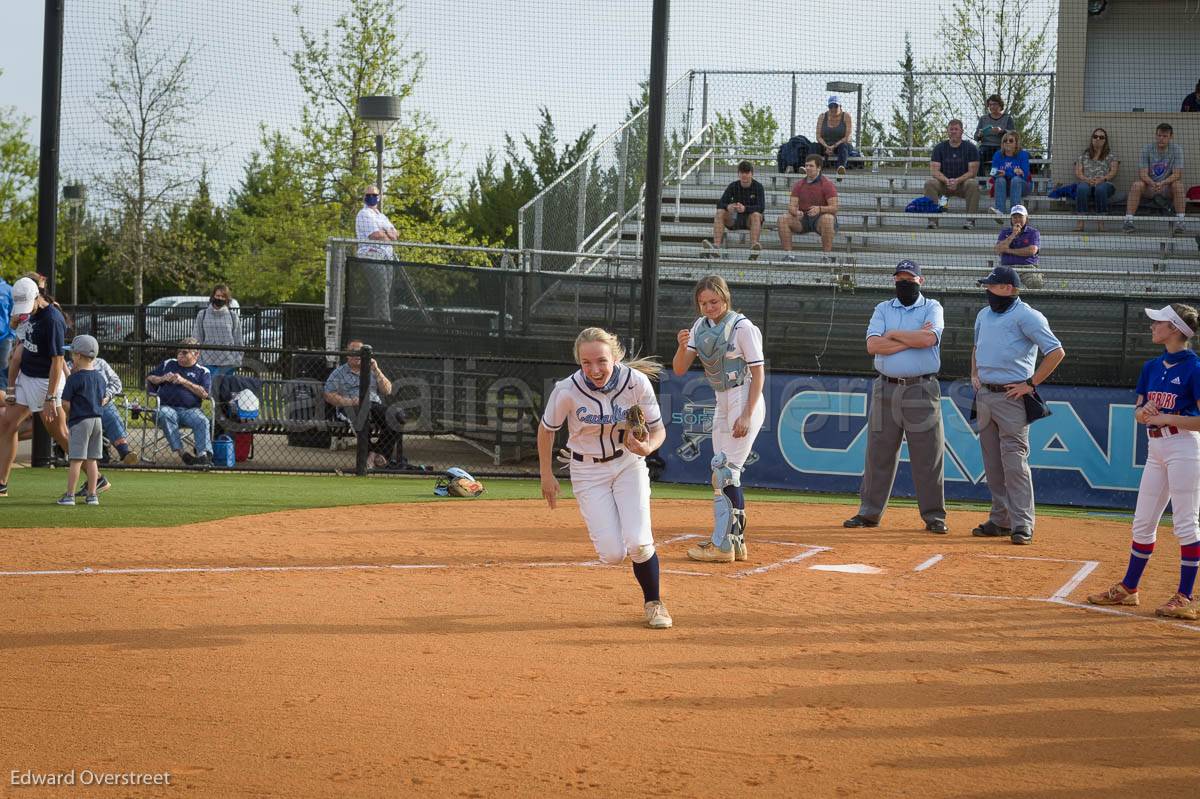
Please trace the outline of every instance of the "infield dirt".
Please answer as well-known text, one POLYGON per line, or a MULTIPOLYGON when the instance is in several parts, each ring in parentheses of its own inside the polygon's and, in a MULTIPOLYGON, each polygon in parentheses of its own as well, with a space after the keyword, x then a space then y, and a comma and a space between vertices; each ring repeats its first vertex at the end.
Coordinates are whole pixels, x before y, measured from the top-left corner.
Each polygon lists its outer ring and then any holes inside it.
POLYGON ((1071 606, 1122 576, 1129 540, 1127 523, 1042 516, 1033 547, 970 537, 979 514, 951 513, 947 537, 925 533, 914 509, 893 510, 877 530, 843 530, 851 507, 761 502, 750 508, 749 562, 707 566, 686 560, 686 549, 709 524, 707 503, 655 500, 653 512, 673 630, 644 628, 641 597, 628 565, 599 567, 573 501, 552 512, 539 502, 449 500, 435 503, 293 511, 186 526, 121 530, 9 530, 0 545, 0 678, 4 716, 0 796, 364 797, 431 796, 868 796, 1042 798, 1197 794, 1200 750, 1199 624, 1155 621, 1152 610, 1175 590, 1180 556, 1166 527, 1143 584, 1144 605, 1119 616, 1071 606), (13 786, 10 773, 70 771, 171 773, 170 787, 70 789, 13 786), (875 573, 814 570, 862 565, 875 573))

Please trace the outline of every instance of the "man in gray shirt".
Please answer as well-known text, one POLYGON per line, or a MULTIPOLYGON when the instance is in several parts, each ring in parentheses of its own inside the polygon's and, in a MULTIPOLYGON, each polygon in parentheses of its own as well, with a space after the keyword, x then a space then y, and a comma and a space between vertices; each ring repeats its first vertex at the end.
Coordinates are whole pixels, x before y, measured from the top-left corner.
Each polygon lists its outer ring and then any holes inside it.
POLYGON ((1140 161, 1139 177, 1130 187, 1123 229, 1125 233, 1132 233, 1136 230, 1133 220, 1143 196, 1165 206, 1172 200, 1176 216, 1171 228, 1171 235, 1181 235, 1186 231, 1184 225, 1186 202, 1182 179, 1184 165, 1183 154, 1180 146, 1172 142, 1173 130, 1169 123, 1160 123, 1156 129, 1156 141, 1143 149, 1140 161))

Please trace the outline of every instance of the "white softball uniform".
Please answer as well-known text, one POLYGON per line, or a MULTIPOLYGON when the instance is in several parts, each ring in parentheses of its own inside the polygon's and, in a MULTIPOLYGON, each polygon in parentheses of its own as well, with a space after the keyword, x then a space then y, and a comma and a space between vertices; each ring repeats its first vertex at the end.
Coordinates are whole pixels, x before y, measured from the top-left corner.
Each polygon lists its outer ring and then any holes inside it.
POLYGON ((661 412, 650 380, 645 374, 618 363, 609 382, 603 389, 594 388, 580 370, 557 383, 547 403, 541 422, 547 429, 557 431, 566 423, 569 432, 568 447, 574 456, 570 464, 571 485, 597 554, 604 563, 620 563, 627 554, 635 554, 653 545, 649 506, 650 490, 649 475, 644 458, 621 448, 626 431, 625 411, 636 404, 642 407, 649 428, 662 428, 661 412))
MULTIPOLYGON (((739 438, 733 437, 733 425, 743 412, 750 393, 752 374, 747 371, 746 379, 741 385, 731 386, 723 391, 715 391, 716 405, 712 431, 714 454, 724 452, 728 459, 728 465, 740 474, 766 417, 765 396, 761 397, 752 415, 746 436, 739 438)), ((732 361, 743 361, 747 368, 765 363, 761 332, 749 319, 742 317, 736 324, 730 338, 725 358, 732 361)), ((696 352, 696 337, 702 327, 711 328, 715 326, 705 317, 700 317, 692 326, 687 344, 689 351, 696 352)))

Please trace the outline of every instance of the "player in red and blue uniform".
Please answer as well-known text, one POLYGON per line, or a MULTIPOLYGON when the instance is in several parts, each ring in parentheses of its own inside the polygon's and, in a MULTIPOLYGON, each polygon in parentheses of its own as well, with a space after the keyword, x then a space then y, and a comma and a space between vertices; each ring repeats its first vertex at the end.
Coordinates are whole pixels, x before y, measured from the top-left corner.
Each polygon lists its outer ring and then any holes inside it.
POLYGON ((1174 532, 1181 546, 1181 571, 1178 592, 1156 611, 1158 616, 1195 620, 1200 616, 1200 605, 1193 597, 1200 558, 1200 532, 1197 525, 1200 508, 1200 356, 1187 346, 1200 324, 1200 311, 1177 302, 1160 309, 1145 309, 1152 321, 1151 329, 1153 341, 1164 346, 1164 353, 1144 364, 1137 386, 1137 421, 1147 426, 1148 454, 1140 484, 1132 530, 1132 546, 1126 577, 1103 593, 1087 596, 1090 603, 1101 605, 1139 605, 1138 584, 1155 546, 1157 527, 1169 500, 1172 506, 1174 532))

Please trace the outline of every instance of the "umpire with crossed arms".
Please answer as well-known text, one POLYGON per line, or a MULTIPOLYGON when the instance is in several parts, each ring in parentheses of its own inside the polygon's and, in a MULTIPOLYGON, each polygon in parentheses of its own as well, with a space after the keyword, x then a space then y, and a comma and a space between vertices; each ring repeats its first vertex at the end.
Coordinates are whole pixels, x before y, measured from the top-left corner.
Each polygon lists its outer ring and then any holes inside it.
POLYGON ((944 327, 944 312, 940 303, 921 294, 923 279, 920 266, 910 260, 902 260, 894 270, 895 298, 876 305, 866 332, 866 347, 879 374, 874 384, 868 420, 868 438, 859 512, 842 524, 847 528, 877 527, 894 485, 902 439, 908 440, 912 473, 921 515, 929 532, 947 534, 943 479, 944 438, 940 405, 940 388, 937 377, 940 367, 940 342, 944 327))
POLYGON ((1020 278, 1012 266, 997 266, 977 284, 985 286, 988 306, 979 311, 974 325, 975 343, 972 352, 972 383, 977 393, 975 405, 987 483, 993 499, 989 519, 971 532, 980 537, 1010 537, 1013 544, 1032 544, 1034 527, 1034 495, 1029 460, 1028 426, 1031 420, 1027 409, 1040 403, 1034 389, 1049 377, 1065 357, 1065 350, 1050 328, 1045 316, 1019 299, 1020 278), (1041 365, 1035 370, 1037 349, 1043 353, 1041 365))

